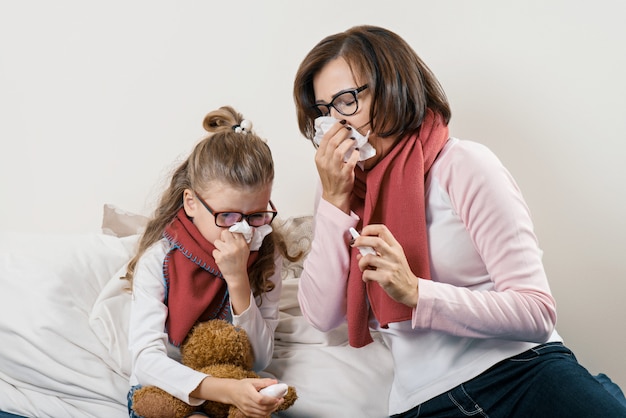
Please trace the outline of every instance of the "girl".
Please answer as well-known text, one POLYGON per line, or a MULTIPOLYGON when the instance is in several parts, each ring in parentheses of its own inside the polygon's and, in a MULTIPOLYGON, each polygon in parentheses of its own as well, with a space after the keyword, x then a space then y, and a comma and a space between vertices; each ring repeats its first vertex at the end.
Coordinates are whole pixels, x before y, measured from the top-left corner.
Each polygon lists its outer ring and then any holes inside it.
MULTIPOLYGON (((258 390, 277 382, 272 379, 218 379, 196 371, 180 363, 180 345, 196 322, 220 317, 242 327, 249 335, 255 356, 255 371, 263 370, 269 363, 273 354, 274 331, 278 321, 278 305, 281 289, 280 268, 283 256, 291 260, 283 240, 270 226, 277 213, 270 199, 274 173, 272 156, 268 145, 251 130, 251 124, 228 105, 210 113, 204 119, 203 126, 210 134, 197 144, 189 157, 174 172, 169 187, 162 196, 159 204, 140 241, 138 252, 129 264, 126 278, 131 281, 133 294, 129 334, 133 366, 130 382, 133 387, 129 396, 141 385, 156 386, 190 405, 199 405, 206 399, 235 405, 248 417, 267 417, 284 400, 261 395, 258 390)), ((130 417, 136 416, 129 405, 130 417)))

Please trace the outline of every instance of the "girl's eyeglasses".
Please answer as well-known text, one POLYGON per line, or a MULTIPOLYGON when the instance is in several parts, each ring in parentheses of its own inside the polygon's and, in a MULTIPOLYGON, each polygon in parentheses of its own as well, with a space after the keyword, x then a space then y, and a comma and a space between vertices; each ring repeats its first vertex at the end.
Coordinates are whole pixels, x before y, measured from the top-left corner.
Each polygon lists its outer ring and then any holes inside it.
POLYGON ((216 226, 224 228, 233 226, 235 223, 240 222, 245 219, 248 224, 253 227, 258 227, 271 224, 277 214, 276 209, 270 199, 269 204, 272 210, 270 211, 264 211, 245 214, 238 212, 214 212, 207 203, 200 197, 198 193, 194 192, 195 195, 200 202, 214 217, 216 226))

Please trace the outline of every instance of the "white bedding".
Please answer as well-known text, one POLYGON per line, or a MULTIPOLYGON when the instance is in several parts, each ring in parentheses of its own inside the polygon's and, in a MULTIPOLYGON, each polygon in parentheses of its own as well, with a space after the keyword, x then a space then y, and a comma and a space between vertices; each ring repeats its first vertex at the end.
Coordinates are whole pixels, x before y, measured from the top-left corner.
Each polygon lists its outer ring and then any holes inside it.
POLYGON ((308 325, 300 312, 296 297, 298 278, 284 279, 280 321, 277 328, 274 358, 267 371, 297 388, 299 399, 291 408, 279 416, 284 417, 366 417, 379 418, 388 416, 387 402, 392 376, 393 366, 389 351, 376 337, 375 343, 360 349, 350 347, 347 342, 347 328, 343 326, 326 334, 318 331, 308 325))
POLYGON ((128 389, 127 377, 115 366, 115 362, 90 326, 89 319, 92 307, 103 287, 129 258, 132 237, 123 239, 102 235, 61 235, 3 234, 0 243, 0 338, 3 347, 0 353, 0 410, 17 414, 36 417, 120 417, 128 416, 122 402, 128 389))
MULTIPOLYGON (((126 406, 129 366, 126 326, 130 296, 124 289, 125 282, 119 279, 137 241, 138 235, 122 237, 101 234, 57 235, 4 233, 0 242, 0 303, 0 410, 21 415, 39 417, 86 417, 111 418, 128 416, 126 406)), ((359 416, 377 418, 387 416, 387 401, 393 368, 388 350, 378 341, 362 349, 348 347, 345 326, 326 334, 311 328, 301 315, 296 296, 301 263, 285 263, 281 318, 277 329, 274 359, 267 371, 297 389, 299 398, 295 405, 280 415, 284 417, 318 417, 359 416)), ((302 217, 283 220, 292 248, 305 248, 311 239, 311 217, 302 217)))

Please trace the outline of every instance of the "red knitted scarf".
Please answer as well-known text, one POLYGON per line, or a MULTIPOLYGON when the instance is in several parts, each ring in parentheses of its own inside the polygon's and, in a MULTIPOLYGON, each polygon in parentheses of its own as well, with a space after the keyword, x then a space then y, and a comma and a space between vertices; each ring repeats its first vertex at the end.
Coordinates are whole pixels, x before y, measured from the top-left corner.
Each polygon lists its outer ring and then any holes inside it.
MULTIPOLYGON (((355 184, 352 196, 351 207, 361 220, 358 227, 370 224, 385 224, 403 248, 412 272, 420 278, 430 279, 428 241, 425 214, 425 178, 436 157, 448 139, 448 128, 441 115, 428 110, 421 125, 419 133, 402 138, 384 158, 368 171, 355 168, 355 184)), ((350 271, 347 288, 347 317, 350 346, 361 347, 373 342, 368 326, 369 314, 368 300, 374 315, 382 327, 387 327, 389 323, 402 321, 411 319, 412 309, 391 299, 377 282, 364 283, 361 278, 362 274, 358 267, 357 257, 358 249, 352 248, 350 271)))
MULTIPOLYGON (((166 322, 166 328, 170 341, 175 345, 180 345, 196 322, 218 318, 225 319, 229 317, 230 305, 227 285, 221 274, 212 255, 215 247, 205 239, 197 228, 181 208, 172 222, 165 228, 164 235, 172 245, 164 260, 163 269, 167 290, 165 303, 168 307, 168 316, 166 322)), ((251 252, 248 261, 248 270, 258 256, 258 252, 251 252)))

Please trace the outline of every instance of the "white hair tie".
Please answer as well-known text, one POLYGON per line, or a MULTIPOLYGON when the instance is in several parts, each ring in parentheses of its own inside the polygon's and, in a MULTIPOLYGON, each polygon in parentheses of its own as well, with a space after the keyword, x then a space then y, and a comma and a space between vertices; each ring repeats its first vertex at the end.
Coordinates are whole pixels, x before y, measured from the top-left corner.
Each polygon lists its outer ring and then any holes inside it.
POLYGON ((235 125, 231 128, 237 133, 242 133, 246 134, 246 133, 251 131, 252 127, 252 123, 249 120, 243 119, 240 124, 236 125, 235 125))

